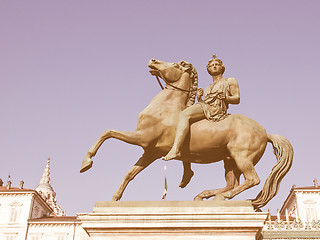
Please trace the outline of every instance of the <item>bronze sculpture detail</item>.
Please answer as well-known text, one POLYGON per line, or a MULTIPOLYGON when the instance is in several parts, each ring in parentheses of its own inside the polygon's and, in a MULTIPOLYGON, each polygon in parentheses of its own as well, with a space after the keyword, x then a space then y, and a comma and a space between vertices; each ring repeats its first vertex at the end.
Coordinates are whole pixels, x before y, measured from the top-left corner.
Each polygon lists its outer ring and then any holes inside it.
MULTIPOLYGON (((261 183, 254 168, 264 153, 267 143, 270 142, 273 146, 277 161, 268 177, 262 190, 252 202, 253 206, 257 209, 264 206, 277 194, 280 182, 289 170, 293 160, 293 150, 289 141, 284 137, 277 135, 267 134, 264 128, 253 120, 243 115, 232 114, 220 121, 210 121, 203 118, 191 124, 181 144, 178 155, 173 157, 183 162, 185 166, 191 163, 207 164, 224 160, 226 184, 224 188, 204 191, 196 196, 193 200, 201 200, 215 196, 215 199, 230 199, 243 191, 261 183), (242 173, 244 177, 244 183, 238 182, 242 173)), ((149 61, 150 73, 161 78, 166 82, 166 86, 160 93, 156 95, 147 107, 140 113, 136 131, 128 132, 107 129, 89 150, 82 164, 80 172, 86 171, 92 167, 92 159, 104 141, 110 138, 115 138, 131 144, 141 146, 144 150, 144 154, 128 172, 114 195, 112 200, 116 201, 120 199, 128 183, 140 172, 156 160, 167 154, 171 150, 175 140, 179 118, 183 110, 194 104, 197 90, 198 77, 195 69, 190 63, 183 61, 176 63, 169 63, 153 59, 149 61)), ((180 186, 184 187, 190 180, 190 172, 185 173, 180 186)), ((236 90, 234 92, 234 103, 238 102, 236 90)), ((231 84, 237 85, 235 80, 231 79, 231 84)), ((222 95, 221 100, 227 97, 222 95)))

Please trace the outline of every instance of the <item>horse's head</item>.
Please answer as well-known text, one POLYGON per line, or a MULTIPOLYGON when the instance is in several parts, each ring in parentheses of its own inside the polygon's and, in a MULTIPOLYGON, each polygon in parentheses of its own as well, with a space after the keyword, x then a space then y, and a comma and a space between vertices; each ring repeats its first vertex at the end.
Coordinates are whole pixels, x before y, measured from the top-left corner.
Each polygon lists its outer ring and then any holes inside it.
POLYGON ((187 76, 188 77, 182 79, 188 80, 189 80, 187 84, 187 92, 190 92, 189 96, 189 100, 187 104, 187 106, 189 106, 193 104, 195 99, 196 92, 198 84, 198 77, 197 72, 193 66, 192 65, 192 64, 185 61, 181 61, 178 63, 169 63, 154 59, 151 59, 148 64, 149 68, 151 69, 150 72, 153 75, 158 76, 161 78, 168 84, 172 83, 177 82, 181 79, 183 75, 187 76))
POLYGON ((158 76, 167 82, 173 83, 174 82, 178 81, 185 72, 187 72, 188 68, 184 67, 180 64, 176 63, 169 63, 154 59, 150 59, 148 66, 151 68, 150 72, 153 76, 154 75, 158 76))

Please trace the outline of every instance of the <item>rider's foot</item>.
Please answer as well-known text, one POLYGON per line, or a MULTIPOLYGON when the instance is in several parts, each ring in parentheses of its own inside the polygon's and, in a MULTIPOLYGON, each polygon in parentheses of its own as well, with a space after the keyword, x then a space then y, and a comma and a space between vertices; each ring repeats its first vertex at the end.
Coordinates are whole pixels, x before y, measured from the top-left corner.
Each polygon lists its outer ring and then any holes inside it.
POLYGON ((86 156, 83 161, 82 164, 80 171, 80 173, 82 173, 88 170, 92 167, 93 163, 92 159, 87 155, 86 156))
POLYGON ((190 181, 194 174, 194 173, 190 168, 190 171, 184 172, 184 174, 180 184, 179 187, 184 188, 190 181))
POLYGON ((168 160, 175 159, 181 156, 181 153, 180 152, 175 150, 176 149, 171 149, 167 155, 161 158, 164 160, 168 160))

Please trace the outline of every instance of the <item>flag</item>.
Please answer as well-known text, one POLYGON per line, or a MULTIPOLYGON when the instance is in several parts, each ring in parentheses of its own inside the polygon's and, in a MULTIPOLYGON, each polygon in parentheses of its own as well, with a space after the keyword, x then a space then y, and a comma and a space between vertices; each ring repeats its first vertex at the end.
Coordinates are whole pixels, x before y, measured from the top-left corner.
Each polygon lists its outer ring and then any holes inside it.
POLYGON ((164 167, 165 181, 164 190, 162 198, 162 200, 164 200, 167 194, 167 189, 168 189, 167 185, 166 172, 166 166, 164 167))

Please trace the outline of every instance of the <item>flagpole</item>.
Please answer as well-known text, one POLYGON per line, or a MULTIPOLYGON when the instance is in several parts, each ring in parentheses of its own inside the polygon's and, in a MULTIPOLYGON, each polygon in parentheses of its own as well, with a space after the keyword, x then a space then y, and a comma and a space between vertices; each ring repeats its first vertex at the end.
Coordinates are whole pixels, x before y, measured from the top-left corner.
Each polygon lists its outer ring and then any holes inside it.
POLYGON ((164 190, 162 198, 162 200, 165 200, 167 193, 168 186, 167 185, 166 170, 166 164, 164 167, 164 181, 165 179, 164 186, 164 190))

